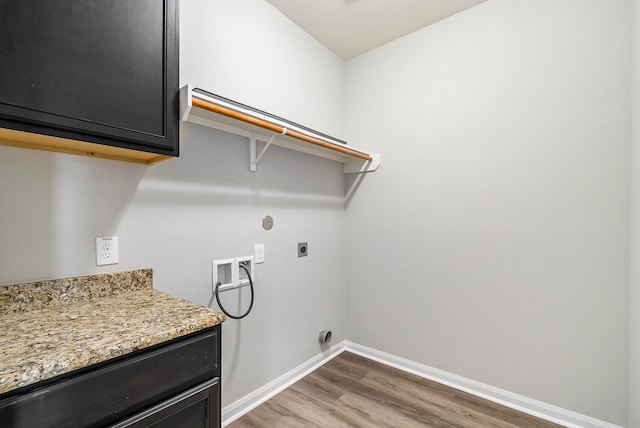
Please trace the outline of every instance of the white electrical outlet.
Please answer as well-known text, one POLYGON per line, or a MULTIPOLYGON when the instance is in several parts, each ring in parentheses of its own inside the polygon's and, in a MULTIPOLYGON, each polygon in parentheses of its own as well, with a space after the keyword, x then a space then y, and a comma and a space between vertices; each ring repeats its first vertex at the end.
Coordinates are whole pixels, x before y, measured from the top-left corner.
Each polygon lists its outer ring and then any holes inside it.
POLYGON ((112 237, 100 237, 96 238, 96 265, 98 266, 116 264, 119 262, 118 241, 117 235, 112 237))
POLYGON ((255 262, 256 264, 265 262, 265 251, 264 244, 255 244, 254 247, 254 254, 255 262))

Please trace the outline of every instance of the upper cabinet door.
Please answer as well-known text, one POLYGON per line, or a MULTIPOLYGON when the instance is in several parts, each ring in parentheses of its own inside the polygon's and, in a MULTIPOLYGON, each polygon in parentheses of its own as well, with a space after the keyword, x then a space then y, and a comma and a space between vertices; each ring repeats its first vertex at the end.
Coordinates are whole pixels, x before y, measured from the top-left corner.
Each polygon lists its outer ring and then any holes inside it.
POLYGON ((0 0, 0 127, 13 129, 175 156, 178 152, 178 19, 177 0, 0 0))

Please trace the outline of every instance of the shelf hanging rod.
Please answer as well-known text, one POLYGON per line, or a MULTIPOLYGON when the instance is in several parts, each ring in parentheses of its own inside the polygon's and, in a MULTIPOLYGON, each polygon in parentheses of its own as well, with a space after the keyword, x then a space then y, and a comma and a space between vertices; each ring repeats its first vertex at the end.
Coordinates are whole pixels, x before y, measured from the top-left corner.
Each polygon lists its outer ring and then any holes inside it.
POLYGON ((368 154, 340 145, 328 142, 301 132, 288 129, 284 125, 275 124, 266 120, 246 114, 224 106, 215 103, 215 102, 194 97, 193 96, 192 101, 193 106, 251 124, 271 131, 275 133, 280 133, 284 136, 288 136, 311 144, 319 146, 347 155, 369 161, 373 158, 368 154))

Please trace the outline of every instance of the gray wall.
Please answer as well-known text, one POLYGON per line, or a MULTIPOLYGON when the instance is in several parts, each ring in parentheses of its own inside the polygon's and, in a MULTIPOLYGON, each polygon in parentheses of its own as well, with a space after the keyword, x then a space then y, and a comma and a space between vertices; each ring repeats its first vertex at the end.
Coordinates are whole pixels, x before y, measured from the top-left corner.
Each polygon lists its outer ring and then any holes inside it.
POLYGON ((336 56, 264 0, 188 0, 181 3, 180 53, 181 61, 181 81, 259 108, 337 137, 341 137, 343 116, 341 99, 342 95, 343 62, 336 56))
MULTIPOLYGON (((266 263, 257 266, 256 302, 253 313, 244 321, 226 321, 223 331, 223 401, 226 406, 320 353, 317 334, 323 328, 332 327, 335 343, 345 339, 346 224, 344 205, 344 178, 341 164, 277 148, 270 149, 255 174, 248 172, 248 146, 247 139, 185 123, 181 129, 181 157, 152 167, 0 146, 0 284, 142 267, 154 268, 154 288, 215 308, 211 295, 211 260, 252 254, 254 243, 265 243, 266 263), (95 236, 119 235, 120 265, 96 268, 95 264, 95 236), (274 216, 276 226, 268 233, 261 228, 261 220, 266 214, 274 216), (297 259, 298 241, 309 241, 309 257, 297 259)), ((341 62, 264 1, 188 1, 182 2, 182 80, 333 132, 341 129, 341 62), (190 44, 215 59, 203 72, 190 44), (260 58, 263 48, 277 42, 278 59, 260 58), (310 97, 327 112, 311 116, 306 101, 310 97), (201 15, 209 21, 201 34, 193 34, 201 15), (242 81, 232 85, 227 60, 242 81), (300 50, 314 61, 299 61, 300 50)), ((224 296, 229 307, 237 310, 237 297, 224 296)))
POLYGON ((348 320, 349 340, 587 415, 625 426, 627 421, 630 132, 630 2, 591 0, 492 0, 348 62, 345 83, 345 131, 349 141, 382 151, 385 164, 362 184, 348 205, 348 320))
POLYGON ((631 161, 633 166, 632 170, 631 191, 631 254, 630 299, 630 329, 629 386, 629 427, 635 427, 640 426, 640 379, 640 172, 638 168, 640 164, 640 81, 638 77, 640 72, 640 0, 632 0, 633 43, 632 60, 632 95, 633 99, 632 118, 632 146, 631 161))
MULTIPOLYGON (((266 263, 257 267, 256 310, 246 321, 228 321, 224 327, 224 405, 235 401, 321 352, 315 337, 320 328, 332 327, 336 343, 344 338, 485 383, 625 426, 628 364, 631 368, 631 404, 640 396, 638 340, 631 339, 632 353, 628 362, 630 123, 630 2, 626 0, 492 0, 345 64, 262 0, 181 1, 181 80, 256 106, 383 153, 384 163, 378 172, 366 176, 344 210, 345 180, 337 163, 273 147, 254 174, 248 172, 246 139, 190 124, 182 124, 182 157, 151 167, 0 146, 0 284, 142 267, 154 267, 156 288, 211 307, 211 260, 251 254, 254 243, 265 243, 266 263), (120 265, 96 268, 93 238, 113 234, 120 236, 120 265), (297 241, 310 241, 310 257, 299 260, 295 254, 297 241), (275 229, 266 233, 259 224, 266 213, 275 217, 275 229)), ((634 250, 632 301, 632 334, 638 338, 640 303, 634 250)), ((638 406, 630 405, 631 427, 639 424, 638 406)))
MULTIPOLYGON (((190 207, 185 212, 192 237, 177 229, 176 236, 188 244, 201 242, 194 254, 211 255, 216 259, 253 253, 253 243, 265 243, 266 263, 257 267, 256 312, 245 321, 228 321, 224 327, 223 345, 224 405, 230 404, 318 354, 317 332, 325 328, 333 328, 335 344, 346 338, 345 284, 346 280, 346 217, 344 209, 344 177, 341 164, 277 148, 268 150, 254 174, 248 172, 248 144, 245 138, 233 137, 194 125, 183 127, 182 161, 177 181, 200 183, 199 177, 216 189, 208 198, 208 209, 195 217, 190 207), (270 233, 262 230, 260 221, 267 213, 275 218, 275 227, 270 233), (309 241, 309 257, 297 259, 297 242, 309 241), (219 228, 207 237, 206 230, 214 218, 219 228), (228 144, 228 150, 218 145, 218 139, 228 144), (185 158, 192 154, 191 165, 185 158)), ((339 137, 342 130, 342 61, 263 0, 190 0, 181 2, 180 81, 248 104, 339 137)), ((208 276, 210 269, 205 257, 192 268, 202 266, 208 276)), ((198 208, 201 196, 197 191, 192 199, 198 208)), ((170 177, 165 183, 172 188, 177 179, 170 177)), ((206 287, 199 300, 210 295, 206 287)))

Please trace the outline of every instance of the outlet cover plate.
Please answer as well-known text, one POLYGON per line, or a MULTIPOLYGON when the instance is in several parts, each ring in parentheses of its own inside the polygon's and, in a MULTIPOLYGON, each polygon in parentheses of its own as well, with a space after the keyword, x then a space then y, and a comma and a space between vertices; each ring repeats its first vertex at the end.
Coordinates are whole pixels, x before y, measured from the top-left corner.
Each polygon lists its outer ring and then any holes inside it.
POLYGON ((299 243, 298 244, 298 257, 306 257, 308 254, 308 243, 306 242, 301 242, 299 243))
POLYGON ((119 263, 119 259, 118 238, 116 235, 111 237, 100 237, 96 238, 96 265, 99 266, 106 265, 110 265, 119 263))
POLYGON ((254 247, 254 256, 255 262, 256 264, 265 262, 265 251, 264 244, 255 244, 254 247))

